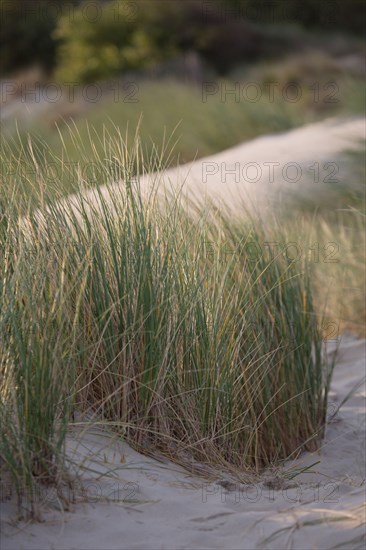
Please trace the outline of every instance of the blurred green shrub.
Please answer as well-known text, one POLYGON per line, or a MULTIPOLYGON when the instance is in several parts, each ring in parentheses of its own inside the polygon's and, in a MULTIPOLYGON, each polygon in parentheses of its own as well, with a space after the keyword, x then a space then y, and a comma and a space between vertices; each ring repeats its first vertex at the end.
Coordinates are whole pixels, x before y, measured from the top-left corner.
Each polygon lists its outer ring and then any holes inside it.
POLYGON ((301 50, 305 42, 311 42, 311 38, 281 31, 281 24, 296 24, 307 27, 322 28, 332 31, 342 27, 342 21, 347 30, 359 31, 358 0, 350 0, 347 9, 337 3, 331 10, 328 2, 320 5, 312 0, 288 2, 275 2, 255 3, 250 0, 186 0, 182 1, 150 0, 115 0, 96 4, 95 22, 86 17, 87 2, 82 2, 72 18, 65 16, 60 18, 55 38, 61 41, 58 58, 57 79, 87 83, 115 76, 125 71, 146 68, 183 53, 194 51, 213 69, 220 74, 226 74, 238 64, 249 63, 265 58, 276 58, 290 51, 301 50))
POLYGON ((61 41, 56 76, 61 81, 77 81, 81 83, 87 83, 111 77, 127 70, 134 70, 148 67, 184 52, 195 51, 199 54, 219 72, 226 72, 240 60, 255 57, 261 52, 260 33, 241 19, 229 18, 222 26, 222 16, 215 2, 207 12, 200 1, 190 0, 183 2, 150 1, 138 0, 131 2, 123 0, 117 0, 100 5, 94 23, 86 18, 83 2, 75 12, 72 19, 66 16, 61 17, 54 37, 61 41))
POLYGON ((55 73, 57 78, 61 81, 77 81, 83 83, 88 83, 108 78, 123 71, 145 67, 161 56, 161 52, 155 43, 154 37, 144 30, 140 10, 134 11, 135 3, 117 0, 100 6, 93 22, 87 17, 83 3, 74 13, 73 19, 63 15, 59 21, 57 29, 53 35, 62 42, 58 54, 58 66, 55 73))

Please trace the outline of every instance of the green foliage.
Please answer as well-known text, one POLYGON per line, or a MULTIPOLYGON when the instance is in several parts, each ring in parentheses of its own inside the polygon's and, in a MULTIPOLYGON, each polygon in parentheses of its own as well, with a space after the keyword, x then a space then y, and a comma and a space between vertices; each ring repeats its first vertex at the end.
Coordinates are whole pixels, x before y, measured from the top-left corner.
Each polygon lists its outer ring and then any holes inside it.
MULTIPOLYGON (((63 42, 59 50, 59 66, 56 71, 56 77, 62 82, 80 82, 87 83, 97 81, 111 77, 124 71, 146 67, 172 53, 159 32, 159 28, 152 32, 145 28, 146 18, 145 10, 138 9, 136 15, 131 2, 118 0, 101 6, 95 22, 91 22, 87 19, 82 5, 75 13, 72 21, 68 16, 61 17, 55 36, 63 42)), ((154 23, 154 10, 152 10, 153 17, 151 23, 154 23)))
POLYGON ((194 0, 188 0, 184 2, 167 2, 163 0, 154 0, 150 2, 138 0, 132 3, 125 0, 115 0, 99 6, 98 15, 92 23, 86 16, 82 3, 72 19, 65 16, 61 17, 55 35, 61 42, 58 54, 57 78, 62 81, 75 81, 85 83, 112 77, 126 71, 145 68, 180 54, 194 51, 213 68, 220 73, 226 73, 239 62, 252 61, 263 55, 270 55, 273 49, 278 53, 288 46, 288 39, 277 36, 271 36, 249 23, 244 18, 222 17, 218 5, 212 4, 207 11, 204 5, 194 0))

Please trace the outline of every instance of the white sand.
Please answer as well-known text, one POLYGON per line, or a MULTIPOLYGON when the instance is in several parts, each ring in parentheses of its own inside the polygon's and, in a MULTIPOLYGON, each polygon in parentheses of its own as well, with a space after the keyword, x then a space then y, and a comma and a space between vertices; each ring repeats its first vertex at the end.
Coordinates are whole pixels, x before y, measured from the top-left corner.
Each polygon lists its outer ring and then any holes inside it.
MULTIPOLYGON (((290 190, 294 192, 305 190, 312 195, 320 193, 335 180, 344 181, 349 169, 344 152, 361 148, 366 137, 366 122, 364 116, 344 119, 333 118, 301 127, 287 132, 260 137, 211 156, 154 174, 146 174, 139 177, 139 185, 143 196, 150 199, 152 187, 164 196, 167 191, 182 190, 183 199, 197 199, 202 202, 207 198, 213 198, 218 206, 222 203, 229 207, 233 214, 243 212, 243 207, 249 212, 257 212, 262 216, 274 210, 290 190)), ((99 203, 100 193, 112 207, 119 201, 119 190, 125 183, 120 181, 112 184, 98 186, 98 194, 92 189, 83 194, 94 207, 99 203)), ((75 205, 74 212, 79 217, 79 200, 72 195, 66 199, 68 205, 75 205)), ((83 207, 87 210, 88 206, 84 203, 83 207)))
MULTIPOLYGON (((311 473, 303 473, 294 480, 293 484, 284 482, 282 487, 275 481, 275 488, 268 487, 263 480, 253 485, 234 484, 227 489, 218 483, 189 475, 176 465, 157 461, 138 454, 123 443, 114 442, 105 434, 96 432, 84 434, 77 443, 76 435, 68 437, 69 454, 80 462, 88 456, 88 462, 99 474, 85 471, 83 475, 84 490, 91 498, 91 502, 80 502, 72 505, 72 510, 61 515, 55 511, 44 512, 43 523, 14 525, 15 504, 8 502, 1 503, 2 550, 41 549, 207 549, 215 548, 230 549, 280 548, 311 549, 350 548, 357 548, 356 543, 345 543, 365 533, 363 501, 365 496, 365 385, 359 387, 328 425, 321 452, 303 454, 298 459, 287 464, 285 469, 300 468, 320 460, 311 473), (280 535, 266 544, 263 540, 281 529, 280 535), (114 478, 101 475, 113 469, 114 478), (315 519, 323 521, 309 526, 305 523, 315 519)), ((364 375, 365 342, 347 336, 343 338, 333 381, 329 409, 331 415, 353 387, 364 375)), ((262 479, 277 479, 270 474, 262 479)))
MULTIPOLYGON (((365 533, 365 512, 362 506, 365 499, 365 386, 361 385, 329 423, 321 450, 315 453, 305 453, 284 468, 301 468, 320 461, 311 471, 301 474, 291 483, 276 481, 277 477, 270 473, 254 485, 233 484, 227 488, 214 480, 209 481, 190 475, 175 465, 142 456, 104 433, 71 434, 68 438, 69 453, 79 463, 86 459, 98 473, 85 471, 83 475, 84 491, 90 498, 72 505, 72 510, 61 515, 55 511, 43 512, 44 523, 34 524, 14 524, 15 506, 12 500, 1 502, 1 550, 14 549, 201 549, 222 548, 227 549, 282 548, 309 549, 352 548, 363 547, 355 541, 365 533), (102 474, 112 469, 115 479, 102 474), (272 479, 274 487, 265 484, 272 479), (91 498, 96 492, 99 498, 91 498), (265 537, 274 537, 268 542, 265 537)), ((323 163, 334 160, 340 152, 350 148, 366 135, 364 118, 345 121, 331 120, 311 125, 277 136, 262 137, 214 156, 167 172, 163 179, 174 182, 186 180, 188 191, 201 190, 215 196, 232 197, 232 205, 239 203, 235 193, 245 191, 256 201, 257 192, 268 194, 271 189, 268 174, 254 185, 237 180, 235 172, 223 182, 221 164, 257 162, 263 168, 266 162, 280 162, 280 172, 286 163, 296 162, 305 170, 316 162, 323 163), (202 184, 202 172, 209 166, 215 170, 215 162, 220 170, 202 184)), ((365 373, 365 342, 345 335, 342 340, 330 396, 329 413, 330 417, 365 373)))
MULTIPOLYGON (((162 190, 179 187, 190 197, 214 197, 217 202, 224 201, 233 211, 242 210, 243 203, 251 210, 255 208, 265 209, 277 205, 282 193, 285 197, 289 189, 294 191, 306 188, 312 195, 322 191, 327 183, 331 185, 336 180, 343 181, 348 172, 347 164, 342 154, 346 151, 359 148, 366 137, 365 117, 358 117, 349 119, 330 118, 324 121, 310 124, 288 132, 260 137, 211 156, 174 168, 166 170, 159 174, 148 174, 140 178, 141 191, 150 191, 152 184, 162 190)), ((107 199, 110 193, 105 186, 100 186, 102 193, 107 199)), ((118 187, 122 183, 117 183, 112 187, 117 193, 113 198, 113 203, 118 196, 118 187)), ((96 200, 93 192, 87 192, 89 196, 96 200)))

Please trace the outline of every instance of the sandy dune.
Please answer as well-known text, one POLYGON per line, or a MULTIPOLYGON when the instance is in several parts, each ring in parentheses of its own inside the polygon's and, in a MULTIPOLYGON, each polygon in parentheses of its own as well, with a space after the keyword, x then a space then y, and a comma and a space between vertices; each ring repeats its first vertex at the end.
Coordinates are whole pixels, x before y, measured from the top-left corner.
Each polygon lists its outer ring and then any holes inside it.
MULTIPOLYGON (((43 512, 44 524, 14 524, 15 505, 11 499, 1 502, 1 546, 2 550, 37 549, 221 549, 290 548, 301 549, 362 548, 362 538, 365 534, 365 430, 365 386, 360 383, 365 373, 365 341, 344 335, 339 349, 328 410, 329 421, 321 451, 314 453, 305 453, 276 472, 268 472, 256 484, 244 485, 220 476, 206 479, 191 475, 176 465, 142 456, 108 434, 96 431, 80 434, 77 425, 68 437, 68 454, 79 464, 89 465, 93 471, 84 470, 77 500, 70 511, 61 515, 56 511, 43 512), (315 464, 312 468, 290 480, 282 475, 284 471, 300 469, 315 464), (341 403, 353 388, 355 393, 343 404, 341 403)), ((315 184, 313 164, 320 163, 319 186, 322 180, 322 169, 328 176, 331 169, 323 167, 326 162, 335 162, 339 153, 354 146, 365 137, 365 119, 329 120, 279 135, 262 137, 211 157, 165 172, 160 179, 166 182, 185 183, 188 192, 225 198, 233 207, 238 205, 238 194, 260 202, 285 190, 288 185, 315 184), (287 163, 297 163, 302 169, 301 179, 292 183, 280 177, 287 163), (247 163, 256 163, 260 168, 262 176, 257 182, 244 181, 240 174, 247 163), (278 182, 275 189, 268 163, 280 163, 273 166, 273 178, 278 182)), ((141 182, 148 187, 152 176, 145 176, 141 182)), ((48 494, 48 501, 57 505, 55 495, 48 494)), ((334 343, 327 352, 334 353, 334 343)))
MULTIPOLYGON (((366 121, 364 116, 344 119, 334 118, 311 124, 283 133, 259 137, 214 155, 156 173, 143 174, 139 178, 139 188, 148 201, 154 188, 162 196, 178 189, 182 191, 183 201, 193 199, 203 202, 208 198, 213 198, 216 205, 226 204, 233 214, 242 213, 244 208, 251 212, 258 212, 261 216, 274 210, 288 195, 289 190, 295 193, 299 191, 315 195, 322 192, 327 184, 345 180, 349 166, 345 160, 344 152, 361 148, 366 137, 366 121)), ((99 204, 101 195, 112 207, 118 203, 120 196, 120 188, 126 184, 122 181, 99 186, 97 193, 95 189, 87 190, 83 193, 83 209, 88 212, 88 202, 94 207, 99 204)), ((72 207, 77 219, 80 211, 80 196, 71 195, 59 202, 72 207)), ((25 229, 27 220, 23 219, 25 229)))
MULTIPOLYGON (((289 481, 280 476, 282 471, 269 472, 258 483, 247 485, 231 482, 226 478, 208 480, 191 475, 175 465, 155 460, 141 455, 104 433, 93 431, 80 436, 77 431, 68 437, 69 455, 95 471, 84 471, 77 499, 84 501, 73 504, 71 511, 63 514, 51 511, 44 513, 44 523, 12 526, 15 507, 10 501, 1 504, 2 533, 1 548, 5 550, 36 549, 192 549, 221 549, 290 548, 300 549, 361 548, 365 529, 363 504, 365 495, 365 385, 360 385, 353 395, 334 416, 338 406, 364 375, 365 342, 345 335, 341 343, 328 411, 330 420, 321 452, 306 453, 285 465, 284 470, 301 468, 319 461, 312 469, 289 481)), ((57 504, 55 496, 49 493, 47 502, 57 504)))
MULTIPOLYGON (((179 186, 188 197, 214 197, 217 202, 223 201, 234 211, 241 211, 243 203, 250 208, 270 208, 277 205, 283 194, 284 198, 289 189, 293 191, 306 187, 312 195, 320 191, 325 185, 345 178, 347 168, 342 153, 360 147, 366 136, 365 118, 358 117, 349 119, 334 118, 304 126, 288 132, 259 137, 209 157, 166 170, 158 174, 146 174, 140 178, 141 190, 148 193, 153 185, 163 191, 179 186)), ((113 201, 118 197, 118 188, 122 183, 116 183, 112 188, 114 194, 113 201)), ((110 190, 105 186, 100 186, 103 196, 109 198, 110 190)), ((93 190, 85 194, 90 197, 93 202, 98 201, 93 190)))

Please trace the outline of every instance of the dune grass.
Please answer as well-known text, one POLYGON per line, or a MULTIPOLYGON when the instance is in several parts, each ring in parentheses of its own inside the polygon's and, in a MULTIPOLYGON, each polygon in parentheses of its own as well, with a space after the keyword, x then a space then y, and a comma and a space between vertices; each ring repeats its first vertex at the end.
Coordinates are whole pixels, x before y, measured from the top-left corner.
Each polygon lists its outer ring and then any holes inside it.
POLYGON ((302 224, 302 228, 297 228, 296 235, 300 232, 307 235, 308 249, 314 251, 319 251, 319 256, 311 264, 313 288, 316 299, 318 313, 322 310, 324 333, 329 340, 340 341, 343 331, 348 331, 360 337, 366 337, 366 293, 365 282, 366 278, 365 263, 366 242, 365 237, 365 212, 362 208, 362 202, 357 209, 351 206, 332 213, 329 220, 326 214, 315 214, 311 217, 305 214, 302 224))
POLYGON ((33 204, 42 209, 35 211, 11 175, 1 190, 0 249, 0 310, 1 434, 0 439, 1 477, 10 476, 20 498, 25 492, 34 500, 36 484, 47 483, 60 488, 67 477, 64 446, 67 427, 75 412, 90 412, 141 452, 152 453, 158 451, 190 468, 196 460, 253 476, 267 466, 307 449, 316 450, 322 437, 332 365, 323 363, 322 337, 313 300, 311 273, 306 256, 299 263, 280 253, 271 258, 261 254, 253 258, 253 247, 271 238, 270 229, 246 215, 239 220, 212 204, 191 204, 187 211, 186 199, 178 189, 161 198, 153 181, 147 198, 131 168, 137 165, 139 174, 161 164, 160 158, 144 160, 139 139, 128 149, 120 136, 104 135, 104 157, 95 152, 93 160, 104 168, 103 179, 107 183, 123 176, 125 184, 117 189, 110 184, 102 194, 96 187, 93 196, 82 194, 83 178, 78 181, 81 192, 62 201, 45 201, 47 182, 33 154, 26 161, 33 164, 33 204))
POLYGON ((290 241, 298 242, 308 250, 312 258, 311 265, 312 277, 318 312, 323 311, 325 331, 330 338, 338 340, 344 330, 349 330, 361 337, 366 337, 366 290, 365 286, 366 276, 366 243, 365 239, 366 229, 365 149, 364 143, 360 143, 360 148, 345 152, 339 157, 338 165, 341 169, 337 181, 330 183, 324 183, 315 190, 312 182, 294 191, 289 188, 284 206, 279 214, 290 241))

